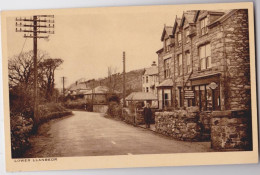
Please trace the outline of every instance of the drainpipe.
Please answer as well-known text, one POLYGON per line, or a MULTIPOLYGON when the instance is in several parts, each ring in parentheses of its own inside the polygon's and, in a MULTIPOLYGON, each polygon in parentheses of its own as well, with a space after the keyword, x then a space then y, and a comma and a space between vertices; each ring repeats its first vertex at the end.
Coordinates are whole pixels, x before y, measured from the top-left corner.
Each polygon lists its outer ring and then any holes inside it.
POLYGON ((228 79, 227 70, 227 61, 226 48, 225 37, 225 33, 223 25, 221 23, 221 29, 223 33, 222 42, 223 40, 223 49, 224 65, 224 83, 223 81, 224 89, 223 87, 222 92, 220 91, 221 98, 220 100, 220 104, 221 110, 225 110, 229 109, 229 106, 227 106, 227 102, 228 98, 227 99, 228 92, 228 88, 227 83, 228 79), (224 99, 224 103, 222 105, 222 102, 221 102, 224 97, 224 99), (222 95, 224 96, 223 98, 222 95))
POLYGON ((182 43, 182 78, 183 78, 182 82, 183 86, 182 91, 183 89, 182 98, 182 104, 183 108, 185 108, 184 105, 184 85, 185 87, 184 82, 184 41, 183 43, 184 39, 183 28, 181 30, 182 41, 181 45, 182 43))

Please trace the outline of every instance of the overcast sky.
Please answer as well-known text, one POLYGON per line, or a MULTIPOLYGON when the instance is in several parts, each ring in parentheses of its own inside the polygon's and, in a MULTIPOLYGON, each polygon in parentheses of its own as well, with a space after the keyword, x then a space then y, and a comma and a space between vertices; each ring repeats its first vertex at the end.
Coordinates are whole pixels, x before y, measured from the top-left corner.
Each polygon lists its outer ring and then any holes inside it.
MULTIPOLYGON (((122 72, 122 52, 126 51, 126 71, 142 68, 149 67, 153 61, 157 61, 158 58, 156 53, 162 46, 160 39, 163 30, 164 24, 173 26, 176 15, 181 16, 183 12, 182 10, 177 11, 170 8, 163 10, 159 10, 154 8, 143 10, 141 8, 132 12, 130 7, 130 10, 122 11, 108 10, 107 13, 100 12, 90 13, 69 13, 65 15, 55 14, 55 34, 50 36, 50 40, 46 41, 41 38, 38 42, 38 49, 45 50, 54 58, 62 58, 64 62, 55 75, 57 87, 61 87, 61 77, 66 76, 66 87, 80 78, 90 79, 95 78, 101 78, 107 76, 107 66, 117 67, 118 72, 122 72)), ((21 52, 24 41, 23 33, 15 33, 15 18, 11 17, 7 19, 8 33, 7 39, 8 43, 8 56, 10 57, 21 52)), ((32 39, 27 39, 23 50, 24 52, 32 49, 32 39)))

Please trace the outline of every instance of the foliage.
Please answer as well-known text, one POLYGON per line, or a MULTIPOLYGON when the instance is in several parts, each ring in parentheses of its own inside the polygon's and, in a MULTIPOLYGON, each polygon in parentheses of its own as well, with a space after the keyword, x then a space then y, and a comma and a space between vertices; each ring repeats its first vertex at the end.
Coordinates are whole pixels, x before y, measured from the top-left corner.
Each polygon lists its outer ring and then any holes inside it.
POLYGON ((107 99, 108 102, 113 102, 120 103, 120 97, 116 94, 108 94, 107 99))
POLYGON ((32 135, 34 125, 35 121, 38 124, 49 121, 49 120, 65 116, 72 114, 72 112, 64 108, 61 104, 53 103, 47 103, 44 105, 40 105, 39 108, 38 117, 37 119, 33 121, 31 117, 28 117, 28 115, 20 114, 12 115, 11 118, 11 139, 12 153, 12 157, 15 158, 21 157, 25 150, 30 147, 29 137, 32 135))
POLYGON ((76 100, 69 100, 64 103, 64 106, 69 109, 78 109, 82 110, 93 111, 93 107, 92 103, 83 99, 78 99, 76 100))
POLYGON ((107 115, 108 115, 113 118, 124 120, 124 118, 122 114, 123 110, 123 108, 119 103, 115 102, 110 102, 108 106, 107 115))
MULTIPOLYGON (((9 88, 10 106, 10 111, 15 115, 19 113, 23 114, 26 116, 30 117, 32 114, 33 105, 34 101, 33 94, 34 66, 33 57, 33 50, 28 52, 24 52, 19 55, 12 56, 14 57, 9 58, 8 63, 9 88)), ((39 50, 37 55, 38 73, 38 91, 39 103, 44 103, 53 101, 57 101, 59 97, 59 91, 54 88, 54 74, 56 69, 63 63, 63 59, 51 59, 47 52, 41 51, 39 50)))

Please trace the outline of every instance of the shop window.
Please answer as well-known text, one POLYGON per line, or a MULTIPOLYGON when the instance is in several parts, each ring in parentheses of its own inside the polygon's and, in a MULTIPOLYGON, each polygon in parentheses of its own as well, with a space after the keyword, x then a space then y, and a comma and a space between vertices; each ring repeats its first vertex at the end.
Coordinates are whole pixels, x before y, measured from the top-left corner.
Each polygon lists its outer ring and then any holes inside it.
POLYGON ((164 74, 165 78, 169 78, 170 76, 170 58, 169 58, 165 60, 164 61, 164 74))
POLYGON ((200 25, 201 35, 204 35, 208 33, 208 26, 207 28, 208 22, 208 18, 207 17, 203 18, 200 22, 200 25))
POLYGON ((212 67, 211 62, 211 48, 210 43, 199 47, 199 51, 200 63, 200 70, 204 70, 212 67))
POLYGON ((195 103, 194 105, 199 107, 200 111, 205 111, 220 110, 220 97, 219 88, 214 89, 210 89, 208 85, 199 85, 193 87, 195 95, 194 102, 195 103))
POLYGON ((178 63, 178 75, 182 75, 182 70, 183 72, 182 68, 183 70, 182 64, 183 60, 182 62, 182 54, 178 54, 180 55, 177 55, 178 63))

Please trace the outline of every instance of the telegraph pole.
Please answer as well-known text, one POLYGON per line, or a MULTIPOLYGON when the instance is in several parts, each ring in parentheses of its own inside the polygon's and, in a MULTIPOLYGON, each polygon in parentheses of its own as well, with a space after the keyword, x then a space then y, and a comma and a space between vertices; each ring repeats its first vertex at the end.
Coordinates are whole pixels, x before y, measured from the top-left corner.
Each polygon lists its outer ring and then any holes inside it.
POLYGON ((48 39, 49 35, 47 34, 54 34, 54 15, 34 15, 33 17, 29 17, 29 18, 22 17, 16 18, 16 32, 23 32, 24 34, 24 38, 33 38, 33 52, 34 72, 34 82, 33 80, 34 94, 34 121, 38 119, 37 117, 38 111, 38 73, 37 52, 37 39, 48 39))
POLYGON ((65 96, 65 78, 67 77, 62 76, 64 77, 60 77, 62 78, 63 89, 62 93, 63 91, 63 99, 65 96))
POLYGON ((126 96, 125 91, 125 82, 126 84, 125 79, 125 51, 123 51, 123 107, 126 107, 125 94, 126 96))

